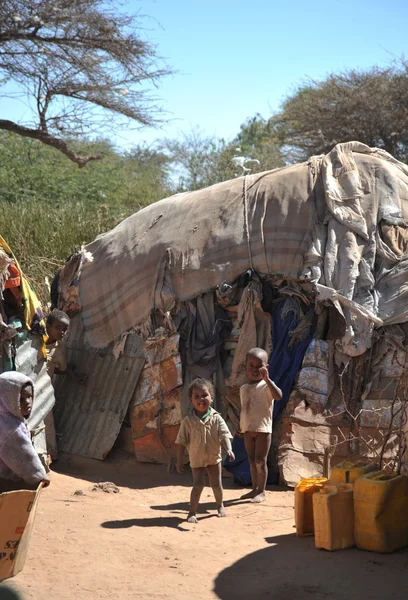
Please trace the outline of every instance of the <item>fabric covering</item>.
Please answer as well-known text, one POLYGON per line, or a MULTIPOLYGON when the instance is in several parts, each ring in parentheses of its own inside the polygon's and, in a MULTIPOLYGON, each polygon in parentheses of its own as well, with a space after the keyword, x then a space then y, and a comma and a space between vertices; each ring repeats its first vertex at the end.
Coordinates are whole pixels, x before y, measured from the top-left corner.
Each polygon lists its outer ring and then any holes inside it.
POLYGON ((408 263, 406 227, 408 215, 408 168, 385 152, 357 142, 338 144, 327 156, 314 157, 302 164, 235 179, 198 191, 176 195, 151 205, 120 223, 116 228, 87 246, 95 261, 84 264, 79 287, 82 310, 81 317, 88 341, 95 347, 102 347, 147 318, 154 307, 169 310, 175 302, 192 299, 225 281, 232 282, 250 267, 260 275, 271 274, 294 278, 302 277, 337 293, 335 300, 323 296, 322 302, 334 302, 343 313, 346 324, 346 336, 338 342, 343 352, 352 355, 362 354, 369 346, 374 325, 408 321, 408 289, 405 274, 408 263))
MULTIPOLYGON (((289 298, 280 301, 273 312, 270 305, 265 304, 264 308, 272 311, 272 336, 274 348, 269 360, 269 376, 282 391, 282 400, 274 402, 273 415, 274 419, 281 413, 287 403, 296 380, 297 374, 302 364, 303 359, 314 333, 314 326, 312 322, 303 338, 295 344, 291 344, 292 334, 298 329, 301 313, 295 310, 296 304, 289 298)), ((244 485, 251 485, 251 479, 250 468, 244 443, 242 438, 235 436, 233 443, 233 448, 236 458, 233 463, 224 462, 224 467, 233 474, 235 482, 244 485)), ((277 471, 269 467, 268 478, 268 484, 276 484, 279 479, 277 471)), ((270 455, 275 454, 273 462, 275 469, 278 448, 275 442, 280 439, 273 437, 270 455)), ((306 309, 306 317, 308 312, 306 309)))
POLYGON ((0 375, 0 477, 7 479, 22 479, 30 485, 39 483, 47 474, 32 444, 27 426, 20 409, 20 396, 22 387, 27 384, 33 385, 33 381, 21 373, 13 372, 8 372, 0 375))
MULTIPOLYGON (((211 380, 219 364, 219 349, 222 339, 231 331, 231 324, 226 313, 214 300, 214 293, 210 292, 182 305, 176 319, 180 336, 180 351, 183 367, 183 388, 182 411, 184 416, 191 410, 191 403, 188 397, 188 387, 196 377, 211 380)), ((217 394, 214 400, 215 409, 219 410, 217 394)))
POLYGON ((292 346, 291 343, 291 334, 298 327, 299 321, 299 316, 288 306, 290 300, 281 302, 272 315, 272 337, 274 342, 274 346, 272 354, 269 360, 269 376, 282 391, 282 399, 279 401, 275 401, 273 415, 275 417, 282 411, 288 401, 305 353, 313 336, 314 328, 312 323, 308 331, 303 340, 292 346))
POLYGON ((45 321, 41 306, 34 290, 24 276, 18 263, 15 257, 7 243, 0 234, 0 245, 4 250, 13 260, 20 276, 20 283, 21 297, 24 314, 24 318, 27 330, 32 332, 34 334, 40 335, 43 343, 42 344, 41 351, 44 358, 46 357, 45 344, 45 321))

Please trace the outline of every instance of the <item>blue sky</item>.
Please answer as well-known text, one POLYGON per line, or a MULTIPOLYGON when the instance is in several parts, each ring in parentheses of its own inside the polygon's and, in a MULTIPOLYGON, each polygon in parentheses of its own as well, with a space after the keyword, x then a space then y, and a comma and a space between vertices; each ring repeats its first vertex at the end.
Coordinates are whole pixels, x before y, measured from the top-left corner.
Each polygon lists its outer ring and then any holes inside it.
MULTIPOLYGON (((120 148, 143 142, 152 143, 156 138, 175 137, 198 126, 203 133, 229 139, 235 135, 246 118, 258 113, 267 117, 279 108, 280 102, 308 76, 318 80, 329 73, 354 68, 368 68, 374 65, 385 67, 394 59, 408 53, 408 2, 404 0, 315 0, 311 2, 296 0, 281 2, 270 0, 130 0, 124 4, 126 10, 133 13, 138 11, 149 16, 144 22, 148 39, 157 45, 159 54, 166 58, 168 65, 178 72, 162 81, 156 93, 171 122, 159 130, 142 130, 126 132, 117 132, 116 141, 120 148)), ((18 119, 25 109, 15 103, 2 101, 2 117, 18 119)))

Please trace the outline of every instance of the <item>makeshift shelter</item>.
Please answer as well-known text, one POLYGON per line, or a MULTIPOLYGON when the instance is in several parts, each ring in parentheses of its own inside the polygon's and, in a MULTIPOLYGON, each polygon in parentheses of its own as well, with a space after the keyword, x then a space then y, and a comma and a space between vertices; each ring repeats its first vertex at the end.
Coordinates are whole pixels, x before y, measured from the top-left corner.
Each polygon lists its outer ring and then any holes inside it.
POLYGON ((239 387, 244 381, 245 352, 255 344, 269 350, 271 375, 284 391, 283 401, 275 405, 274 447, 283 480, 292 485, 300 477, 322 472, 324 457, 332 453, 334 461, 351 454, 400 460, 401 431, 404 427, 407 353, 408 287, 408 168, 385 152, 354 141, 336 146, 328 155, 314 157, 302 164, 235 179, 194 192, 175 195, 143 209, 88 245, 86 251, 71 258, 60 273, 58 307, 75 315, 66 342, 69 361, 87 375, 87 384, 81 387, 61 377, 57 390, 56 424, 63 450, 102 459, 113 445, 121 429, 131 430, 134 449, 139 460, 165 461, 174 455, 174 440, 181 415, 189 409, 185 390, 195 375, 214 379, 217 391, 217 408, 225 414, 233 431, 239 424, 239 387))
POLYGON ((51 380, 47 373, 45 357, 45 323, 42 309, 34 290, 24 275, 21 269, 16 257, 4 239, 0 235, 0 373, 15 370, 23 373, 34 381, 35 389, 35 398, 32 412, 29 419, 28 424, 36 451, 46 463, 48 456, 44 420, 53 408, 55 402, 54 391, 51 380))

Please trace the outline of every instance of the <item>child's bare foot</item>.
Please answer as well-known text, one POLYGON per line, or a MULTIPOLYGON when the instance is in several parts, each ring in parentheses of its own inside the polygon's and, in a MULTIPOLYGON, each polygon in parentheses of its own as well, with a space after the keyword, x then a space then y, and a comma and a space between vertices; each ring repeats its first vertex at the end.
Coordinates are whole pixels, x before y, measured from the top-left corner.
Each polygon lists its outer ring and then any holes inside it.
POLYGON ((190 514, 190 512, 187 518, 187 522, 192 523, 198 523, 198 520, 195 514, 190 514))
POLYGON ((254 489, 240 497, 240 499, 244 500, 247 499, 251 499, 255 498, 258 494, 257 490, 255 489, 254 489))
POLYGON ((260 503, 266 500, 266 496, 264 492, 257 494, 256 496, 252 498, 251 502, 254 503, 260 503))
POLYGON ((218 517, 226 517, 226 513, 225 512, 224 506, 220 506, 222 507, 218 508, 218 517))

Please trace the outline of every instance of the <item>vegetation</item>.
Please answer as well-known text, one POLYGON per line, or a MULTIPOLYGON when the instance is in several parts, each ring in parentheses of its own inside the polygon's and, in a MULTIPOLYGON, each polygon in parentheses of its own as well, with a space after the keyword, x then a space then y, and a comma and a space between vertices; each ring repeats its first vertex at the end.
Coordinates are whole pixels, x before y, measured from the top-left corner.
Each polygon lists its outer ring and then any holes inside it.
POLYGON ((287 158, 293 162, 304 160, 313 155, 327 153, 337 143, 357 140, 371 147, 377 147, 385 150, 401 161, 408 162, 408 64, 403 60, 387 68, 381 69, 376 67, 366 71, 351 70, 340 74, 332 74, 322 81, 308 81, 283 103, 281 112, 270 119, 271 129, 279 131, 287 152, 287 158))
POLYGON ((114 6, 101 0, 4 0, 0 3, 0 84, 11 82, 18 90, 17 95, 31 98, 32 115, 29 123, 16 123, 6 119, 0 119, 0 129, 38 140, 59 150, 80 167, 102 156, 100 152, 80 153, 72 141, 84 134, 129 121, 140 125, 151 125, 161 120, 154 100, 148 90, 170 71, 159 59, 155 48, 142 36, 140 18, 121 13, 119 2, 114 6))
POLYGON ((222 139, 211 138, 204 136, 196 129, 176 140, 167 140, 162 145, 163 151, 167 152, 173 166, 174 172, 178 177, 177 190, 181 191, 198 189, 242 175, 246 172, 256 173, 284 166, 284 160, 280 148, 281 142, 269 122, 258 115, 243 123, 236 137, 229 143, 222 139), (244 159, 242 167, 235 159, 244 159))
MULTIPOLYGON (((50 277, 73 251, 113 227, 121 220, 141 208, 174 192, 197 189, 249 172, 265 171, 329 151, 336 143, 357 140, 386 150, 402 161, 408 162, 408 66, 403 62, 386 69, 372 69, 366 72, 354 71, 331 75, 321 82, 309 82, 284 101, 280 112, 266 119, 258 114, 246 120, 235 137, 229 141, 207 137, 195 129, 176 140, 165 140, 151 148, 142 146, 125 153, 117 150, 106 139, 93 142, 64 134, 64 142, 76 156, 104 155, 103 161, 90 161, 86 169, 79 169, 61 153, 35 140, 0 130, 0 196, 1 232, 15 252, 27 274, 41 287, 46 276, 50 277)), ((83 0, 84 5, 100 6, 98 1, 83 0)), ((69 4, 79 7, 80 1, 69 4)))
POLYGON ((143 147, 135 148, 131 153, 118 154, 107 141, 102 141, 96 144, 71 144, 80 152, 104 152, 104 161, 90 163, 86 169, 79 169, 61 154, 39 142, 3 132, 0 136, 0 197, 1 233, 14 251, 24 270, 36 283, 36 287, 42 287, 46 276, 51 277, 69 255, 83 244, 91 241, 99 234, 109 230, 122 220, 142 207, 169 195, 168 172, 169 159, 160 152, 143 147))

